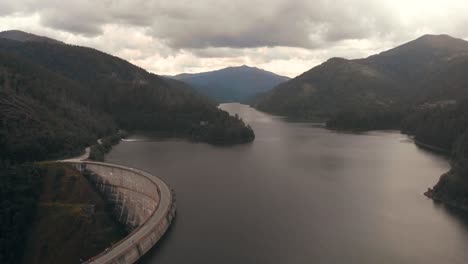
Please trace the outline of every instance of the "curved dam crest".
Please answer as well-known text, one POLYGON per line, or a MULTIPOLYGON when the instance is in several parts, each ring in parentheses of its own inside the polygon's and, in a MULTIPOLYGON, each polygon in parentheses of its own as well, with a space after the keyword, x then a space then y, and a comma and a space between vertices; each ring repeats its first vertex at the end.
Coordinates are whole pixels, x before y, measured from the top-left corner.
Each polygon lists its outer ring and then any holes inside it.
POLYGON ((175 193, 167 184, 157 177, 147 172, 140 170, 123 166, 99 162, 84 161, 79 158, 63 161, 72 165, 78 170, 84 174, 93 185, 103 194, 107 201, 113 205, 113 211, 118 221, 125 225, 130 232, 130 234, 116 244, 86 262, 88 264, 98 264, 117 263, 121 264, 134 263, 157 243, 167 230, 176 214, 176 210, 175 193))

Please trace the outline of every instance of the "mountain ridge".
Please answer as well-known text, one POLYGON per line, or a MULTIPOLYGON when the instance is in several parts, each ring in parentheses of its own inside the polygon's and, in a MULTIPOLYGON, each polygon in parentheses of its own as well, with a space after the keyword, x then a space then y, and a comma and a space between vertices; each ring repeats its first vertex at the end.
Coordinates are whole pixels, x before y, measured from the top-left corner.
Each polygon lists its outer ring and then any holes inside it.
POLYGON ((66 43, 48 37, 36 35, 34 34, 18 30, 8 30, 0 32, 0 38, 2 38, 23 42, 31 41, 34 42, 41 42, 53 44, 64 44, 66 43))
POLYGON ((234 66, 212 71, 197 73, 183 73, 170 77, 178 80, 183 81, 189 84, 201 93, 219 102, 226 102, 239 101, 244 102, 255 96, 256 94, 265 92, 271 89, 278 84, 287 80, 289 80, 289 77, 283 76, 255 67, 251 67, 246 65, 234 66))
MULTIPOLYGON (((261 110, 277 114, 293 116, 298 114, 302 118, 312 117, 314 114, 328 118, 332 116, 346 108, 358 106, 362 98, 374 98, 372 104, 377 105, 382 101, 393 102, 387 106, 395 106, 395 102, 401 101, 407 103, 408 99, 417 98, 419 94, 424 93, 424 84, 429 85, 436 94, 437 87, 424 81, 426 77, 438 74, 461 58, 468 57, 468 41, 451 37, 447 35, 425 35, 417 39, 380 53, 361 59, 348 60, 341 58, 333 58, 276 87, 253 104, 261 110), (314 87, 314 93, 303 93, 300 87, 314 87), (321 106, 317 104, 324 99, 321 106), (333 73, 333 79, 329 75, 333 73), (334 104, 334 107, 326 107, 334 104), (287 97, 290 101, 283 99, 287 97)), ((459 85, 458 90, 462 89, 459 85)))
POLYGON ((242 121, 217 108, 216 104, 196 92, 185 83, 156 75, 117 57, 89 48, 48 41, 22 41, 0 38, 0 90, 4 100, 0 100, 1 117, 0 132, 0 159, 11 159, 18 162, 60 157, 75 154, 86 146, 94 143, 96 139, 116 132, 117 127, 127 130, 152 130, 214 144, 232 144, 249 142, 254 139, 254 131, 242 121))

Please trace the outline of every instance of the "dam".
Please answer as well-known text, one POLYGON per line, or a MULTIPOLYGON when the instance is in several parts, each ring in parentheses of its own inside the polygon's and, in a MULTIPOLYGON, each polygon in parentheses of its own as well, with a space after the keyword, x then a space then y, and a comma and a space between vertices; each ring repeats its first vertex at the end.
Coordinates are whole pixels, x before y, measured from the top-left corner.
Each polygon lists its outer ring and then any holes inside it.
POLYGON ((76 169, 80 171, 98 190, 112 207, 114 215, 118 221, 124 225, 130 234, 125 238, 99 254, 84 262, 88 264, 127 264, 134 263, 157 243, 169 227, 175 216, 176 210, 176 204, 175 193, 167 184, 157 177, 147 172, 132 168, 100 162, 83 161, 79 159, 69 160, 64 162, 70 164, 76 169))

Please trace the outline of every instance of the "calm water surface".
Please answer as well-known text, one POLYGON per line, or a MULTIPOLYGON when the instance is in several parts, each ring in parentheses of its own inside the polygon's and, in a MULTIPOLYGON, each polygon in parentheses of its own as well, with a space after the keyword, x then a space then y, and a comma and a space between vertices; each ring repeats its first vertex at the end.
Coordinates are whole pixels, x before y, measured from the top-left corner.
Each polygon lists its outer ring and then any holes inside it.
POLYGON ((336 133, 308 123, 291 123, 240 104, 223 104, 221 108, 232 113, 237 113, 254 128, 257 138, 252 144, 232 147, 216 147, 201 143, 191 143, 183 140, 145 141, 125 141, 114 148, 107 158, 109 162, 128 165, 149 171, 167 181, 177 192, 178 215, 174 224, 165 237, 141 262, 147 264, 223 263, 228 264, 252 263, 263 264, 288 263, 425 263, 468 263, 468 217, 435 204, 422 195, 449 167, 447 160, 417 147, 404 135, 397 132, 376 132, 361 134, 336 133))

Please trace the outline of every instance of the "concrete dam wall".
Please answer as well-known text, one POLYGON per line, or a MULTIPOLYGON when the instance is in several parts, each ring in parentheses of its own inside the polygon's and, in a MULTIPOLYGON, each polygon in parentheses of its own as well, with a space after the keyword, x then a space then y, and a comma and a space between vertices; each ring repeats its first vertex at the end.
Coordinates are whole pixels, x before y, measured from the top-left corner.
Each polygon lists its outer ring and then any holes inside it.
POLYGON ((93 183, 113 207, 113 211, 116 218, 127 227, 130 232, 128 236, 110 248, 86 262, 90 264, 117 263, 121 264, 134 263, 157 243, 169 227, 175 215, 176 210, 175 195, 168 185, 159 178, 148 173, 137 169, 122 166, 99 162, 77 161, 70 162, 87 177, 89 181, 93 183))

